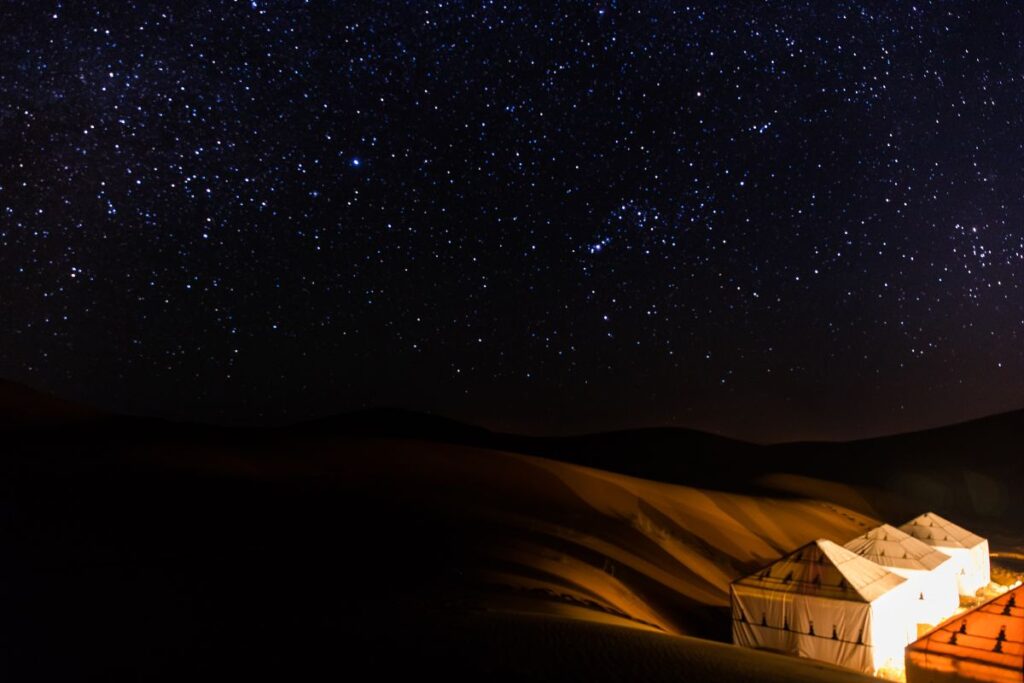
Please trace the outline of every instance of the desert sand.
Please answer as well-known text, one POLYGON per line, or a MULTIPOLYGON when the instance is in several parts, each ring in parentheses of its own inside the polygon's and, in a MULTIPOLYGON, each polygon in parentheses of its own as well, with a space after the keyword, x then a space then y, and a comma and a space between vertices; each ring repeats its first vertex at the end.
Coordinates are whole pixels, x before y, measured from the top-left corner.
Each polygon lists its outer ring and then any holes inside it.
MULTIPOLYGON (((71 424, 44 420, 4 430, 5 452, 0 461, 0 529, 7 559, 0 570, 7 622, 15 626, 1 662, 10 678, 77 680, 104 678, 161 679, 272 674, 309 679, 314 672, 345 675, 364 667, 381 675, 419 676, 440 672, 448 679, 594 679, 849 680, 861 676, 821 664, 735 648, 729 642, 728 583, 817 537, 846 542, 878 523, 882 514, 909 503, 883 487, 825 477, 819 469, 792 466, 725 478, 708 470, 709 454, 694 458, 694 485, 684 485, 686 451, 666 465, 668 483, 578 464, 584 459, 566 440, 529 441, 530 451, 566 446, 565 461, 498 448, 515 440, 496 436, 494 447, 467 444, 482 432, 448 439, 418 427, 398 430, 401 439, 323 424, 276 430, 227 429, 104 416, 83 422, 78 413, 71 424)), ((1019 529, 994 517, 987 522, 1010 540, 1019 529)), ((1014 542, 996 543, 995 552, 1020 552, 1014 542)), ((621 470, 637 465, 626 452, 621 470)))

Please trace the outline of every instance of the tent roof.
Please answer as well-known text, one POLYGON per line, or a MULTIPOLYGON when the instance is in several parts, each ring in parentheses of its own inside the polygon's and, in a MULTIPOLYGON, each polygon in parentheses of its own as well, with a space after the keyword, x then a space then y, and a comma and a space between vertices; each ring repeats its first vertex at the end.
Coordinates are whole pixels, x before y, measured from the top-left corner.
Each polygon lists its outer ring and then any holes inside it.
POLYGON ((899 528, 905 532, 931 546, 951 548, 973 548, 986 540, 966 530, 932 512, 927 512, 904 524, 899 528))
POLYGON ((826 539, 819 539, 805 545, 760 571, 736 581, 735 586, 861 602, 872 602, 904 582, 904 578, 826 539))
POLYGON ((950 661, 967 661, 971 663, 1017 670, 1017 681, 1024 662, 1024 586, 1019 586, 965 613, 950 618, 908 647, 908 656, 912 658, 919 654, 921 663, 929 668, 943 669, 952 666, 950 661))
POLYGON ((912 570, 931 571, 951 558, 933 547, 888 524, 883 524, 844 544, 845 548, 882 566, 912 570))

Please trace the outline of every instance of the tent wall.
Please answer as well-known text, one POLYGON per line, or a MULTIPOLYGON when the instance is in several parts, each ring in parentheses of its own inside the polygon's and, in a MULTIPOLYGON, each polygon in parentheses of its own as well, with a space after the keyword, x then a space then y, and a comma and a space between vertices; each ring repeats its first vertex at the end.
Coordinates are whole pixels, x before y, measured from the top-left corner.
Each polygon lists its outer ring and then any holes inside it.
POLYGON ((869 673, 875 670, 871 644, 871 609, 868 603, 824 598, 737 586, 732 586, 733 640, 738 645, 755 648, 768 649, 828 662, 869 673))
POLYGON ((904 663, 904 648, 917 639, 917 616, 916 605, 918 593, 914 582, 909 581, 890 591, 870 604, 871 613, 871 637, 873 664, 875 670, 887 666, 899 667, 904 663))
POLYGON ((979 590, 990 583, 990 562, 988 541, 984 540, 973 548, 949 548, 942 546, 935 546, 951 557, 955 566, 955 574, 957 578, 959 594, 973 598, 979 590))
POLYGON ((988 585, 991 581, 990 559, 989 544, 988 540, 983 540, 981 543, 971 548, 970 551, 968 565, 968 574, 974 578, 974 582, 965 586, 972 591, 972 595, 982 588, 988 585))
POLYGON ((913 591, 916 591, 914 606, 917 623, 932 626, 939 624, 955 613, 959 607, 959 584, 957 578, 958 564, 951 559, 930 571, 912 570, 889 566, 890 571, 906 578, 913 584, 913 591))

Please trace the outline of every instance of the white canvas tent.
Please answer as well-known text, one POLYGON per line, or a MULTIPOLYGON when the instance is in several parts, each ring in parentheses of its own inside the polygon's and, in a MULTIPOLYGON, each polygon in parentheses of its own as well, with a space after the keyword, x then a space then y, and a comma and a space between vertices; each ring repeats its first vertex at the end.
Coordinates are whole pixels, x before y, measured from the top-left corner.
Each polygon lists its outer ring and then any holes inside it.
POLYGON ((931 546, 888 524, 882 524, 845 544, 845 548, 913 582, 917 595, 914 607, 918 624, 930 626, 937 625, 955 613, 959 606, 958 575, 958 564, 948 555, 931 546))
POLYGON ((903 525, 899 528, 917 539, 937 549, 953 558, 958 579, 959 591, 961 595, 973 597, 990 582, 990 562, 988 541, 929 511, 903 525))
POLYGON ((917 597, 912 582, 828 540, 820 539, 806 545, 754 574, 736 581, 730 587, 733 618, 733 641, 742 646, 769 649, 829 662, 869 673, 887 665, 902 665, 904 646, 916 639, 916 621, 911 606, 917 597))

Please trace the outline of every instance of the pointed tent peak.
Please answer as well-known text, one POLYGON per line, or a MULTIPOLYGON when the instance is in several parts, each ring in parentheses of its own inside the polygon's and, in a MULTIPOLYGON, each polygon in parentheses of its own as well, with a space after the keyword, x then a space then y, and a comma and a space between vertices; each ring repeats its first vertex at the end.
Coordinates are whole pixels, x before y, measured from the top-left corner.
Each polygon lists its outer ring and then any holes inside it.
POLYGON ((874 563, 826 539, 817 539, 801 547, 755 573, 736 581, 734 586, 862 602, 871 602, 903 583, 905 579, 874 563))
POLYGON ((900 529, 917 539, 931 546, 954 548, 971 548, 983 543, 985 539, 932 512, 927 512, 901 525, 900 529))
POLYGON ((883 523, 875 527, 861 536, 872 539, 891 540, 901 540, 905 538, 909 538, 909 534, 887 523, 883 523))
POLYGON ((883 566, 920 571, 931 571, 950 559, 947 555, 902 530, 887 524, 883 524, 844 544, 845 549, 883 566))

